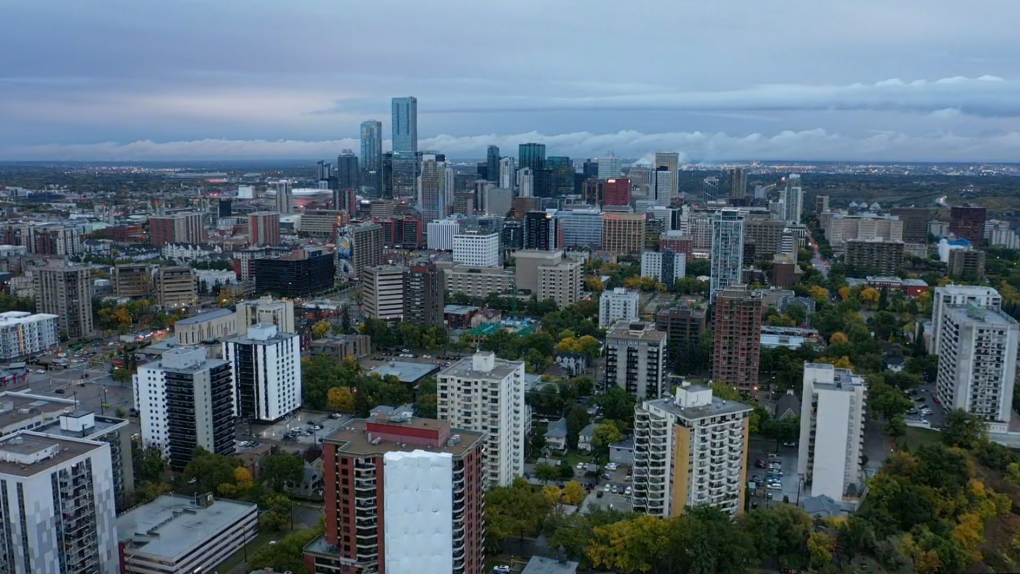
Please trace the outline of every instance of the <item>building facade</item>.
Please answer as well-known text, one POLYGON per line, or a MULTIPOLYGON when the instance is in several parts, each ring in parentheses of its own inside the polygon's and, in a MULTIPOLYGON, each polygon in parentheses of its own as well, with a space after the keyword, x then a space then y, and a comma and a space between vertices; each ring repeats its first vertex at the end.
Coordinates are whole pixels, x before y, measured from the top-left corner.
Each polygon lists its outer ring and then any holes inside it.
POLYGON ((606 388, 618 387, 640 399, 655 399, 661 396, 664 389, 667 347, 667 333, 655 330, 654 325, 639 322, 617 324, 607 336, 604 353, 606 358, 606 388))
POLYGON ((641 277, 650 277, 669 286, 673 285, 675 281, 684 277, 686 273, 686 255, 668 250, 658 252, 650 251, 643 252, 641 258, 641 277))
POLYGON ((302 250, 283 257, 258 259, 254 260, 254 273, 257 293, 267 293, 282 297, 304 297, 333 288, 335 284, 335 259, 333 254, 325 253, 313 254, 302 250))
POLYGON ((680 373, 694 372, 698 366, 694 364, 701 339, 707 328, 706 311, 693 308, 687 305, 681 305, 676 307, 660 311, 656 316, 656 328, 667 333, 667 363, 680 373))
POLYGON ((170 243, 200 244, 206 242, 206 235, 202 213, 193 212, 170 215, 153 216, 149 218, 151 244, 157 248, 161 248, 170 243))
POLYGON ((602 250, 608 252, 622 255, 639 253, 644 250, 646 227, 646 218, 644 214, 613 213, 605 213, 603 224, 603 243, 602 250))
POLYGON ((412 264, 404 273, 402 282, 403 320, 414 324, 433 327, 442 327, 444 323, 445 294, 444 283, 444 273, 431 263, 412 264))
POLYGON ((602 292, 599 301, 599 328, 604 329, 608 328, 618 321, 630 323, 638 320, 640 294, 636 291, 629 291, 623 288, 616 288, 602 292))
MULTIPOLYGON (((275 246, 280 245, 281 241, 280 236, 280 214, 276 212, 263 211, 259 211, 248 214, 248 229, 249 241, 251 245, 258 245, 275 246)), ((302 228, 304 224, 304 214, 302 217, 302 228)))
POLYGON ((480 267, 495 267, 500 265, 500 237, 498 233, 485 233, 476 232, 472 233, 459 233, 453 236, 453 261, 457 264, 462 264, 480 267))
POLYGON ((274 422, 296 411, 302 405, 302 382, 300 337, 296 334, 279 332, 276 326, 271 324, 249 327, 246 336, 223 341, 223 358, 229 363, 234 386, 236 390, 236 416, 245 421, 274 422))
POLYGON ((983 246, 986 215, 986 208, 967 205, 952 206, 950 211, 949 232, 960 238, 968 240, 975 247, 983 246))
POLYGON ((710 287, 710 299, 713 304, 721 292, 729 286, 742 283, 742 276, 744 244, 744 218, 742 213, 735 209, 722 209, 712 218, 710 287))
POLYGON ((59 319, 57 315, 43 313, 35 314, 19 311, 0 312, 0 361, 13 361, 26 358, 59 347, 59 319))
POLYGON ((149 264, 122 264, 112 267, 112 280, 115 296, 119 298, 125 297, 134 298, 148 298, 152 292, 152 270, 149 264))
POLYGON ((900 241, 865 240, 851 240, 845 242, 845 264, 857 271, 857 275, 865 274, 894 275, 903 267, 904 244, 900 241))
POLYGON ((401 320, 404 315, 404 276, 409 268, 403 266, 389 265, 366 267, 362 276, 362 298, 365 317, 382 320, 401 320))
POLYGON ((59 331, 71 339, 89 338, 94 332, 91 300, 92 296, 92 287, 90 279, 90 269, 86 266, 77 266, 51 259, 46 267, 37 268, 33 272, 33 285, 37 313, 57 315, 59 331))
POLYGON ((197 278, 194 271, 189 267, 158 267, 155 271, 153 277, 153 283, 158 305, 164 309, 181 308, 193 305, 197 302, 197 278))
POLYGON ((760 355, 760 332, 763 310, 761 297, 749 291, 745 285, 733 285, 723 290, 716 302, 714 325, 714 339, 712 361, 713 381, 735 386, 739 390, 751 392, 755 390, 758 382, 760 355))

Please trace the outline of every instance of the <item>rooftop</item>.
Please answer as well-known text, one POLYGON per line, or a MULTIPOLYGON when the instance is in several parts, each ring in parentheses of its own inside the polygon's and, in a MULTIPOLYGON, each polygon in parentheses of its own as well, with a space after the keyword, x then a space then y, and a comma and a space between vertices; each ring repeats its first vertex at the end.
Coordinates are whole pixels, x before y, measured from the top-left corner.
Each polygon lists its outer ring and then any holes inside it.
POLYGON ((86 440, 57 438, 32 432, 21 432, 5 437, 0 444, 0 474, 27 477, 40 473, 85 454, 102 448, 105 444, 86 440), (32 463, 19 462, 18 459, 29 459, 35 456, 39 459, 32 463))
POLYGON ((492 379, 501 380, 520 368, 523 362, 517 361, 512 361, 496 358, 494 359, 492 369, 488 371, 479 370, 475 370, 475 364, 474 357, 466 357, 454 363, 442 371, 440 375, 444 377, 453 377, 473 379, 492 379))
POLYGON ((537 556, 532 556, 522 574, 576 574, 579 563, 565 560, 561 561, 556 559, 537 556))
POLYGON ((447 304, 444 308, 444 314, 466 315, 470 313, 479 309, 479 307, 466 305, 459 305, 447 304))
POLYGON ((607 335, 607 339, 623 339, 627 340, 656 342, 665 343, 667 335, 666 332, 656 330, 654 323, 631 322, 633 323, 618 323, 611 332, 607 335))
POLYGON ((390 375, 396 376, 403 383, 410 384, 415 383, 422 379, 439 370, 439 367, 431 363, 423 363, 396 361, 392 361, 386 364, 378 366, 372 369, 368 374, 377 374, 382 377, 390 375))
POLYGON ((27 312, 17 311, 9 311, 0 314, 0 326, 12 324, 17 324, 35 322, 50 319, 54 320, 59 319, 57 315, 39 313, 35 314, 27 312))
POLYGON ((63 411, 73 412, 75 406, 74 401, 70 399, 61 399, 14 392, 1 392, 0 397, 0 432, 4 432, 4 429, 8 427, 44 413, 51 414, 54 419, 63 411), (7 408, 9 402, 10 408, 7 408))
POLYGON ((863 387, 865 383, 864 377, 854 374, 850 369, 840 368, 835 368, 832 364, 823 363, 819 364, 815 363, 805 363, 805 377, 809 376, 807 371, 812 370, 817 374, 821 374, 822 378, 817 378, 812 382, 815 389, 819 388, 833 390, 845 390, 849 391, 855 387, 859 386, 863 387), (831 375, 832 383, 825 379, 831 375))
POLYGON ((206 508, 199 507, 191 496, 163 495, 149 503, 135 508, 117 518, 117 529, 120 543, 126 544, 125 553, 142 555, 169 561, 178 559, 194 548, 230 527, 243 517, 257 512, 257 504, 218 499, 206 508))
MULTIPOLYGON (((128 421, 124 419, 95 415, 94 418, 95 425, 85 433, 84 437, 72 431, 62 429, 59 419, 45 425, 34 428, 33 431, 53 436, 57 436, 69 438, 85 438, 101 436, 122 427, 127 426, 128 421)), ((83 411, 75 411, 75 415, 79 414, 83 411)))
POLYGON ((957 321, 982 323, 987 326, 1003 328, 1017 325, 1017 321, 999 309, 982 307, 972 305, 967 306, 960 306, 950 307, 946 309, 946 313, 947 317, 952 316, 957 321))
MULTIPOLYGON (((670 413, 682 419, 692 420, 716 416, 753 411, 752 407, 743 403, 727 400, 712 396, 710 404, 684 407, 678 405, 676 398, 669 398, 645 401, 645 404, 650 405, 670 413)), ((706 391, 711 391, 710 387, 692 384, 683 387, 687 393, 702 393, 706 391)))
POLYGON ((226 317, 234 314, 234 311, 224 308, 203 313, 187 318, 179 320, 176 324, 179 325, 189 325, 198 324, 226 317))
MULTIPOLYGON (((323 442, 337 445, 337 453, 358 456, 380 456, 390 452, 411 452, 415 450, 434 451, 429 447, 411 444, 400 443, 389 440, 370 439, 366 427, 367 423, 376 422, 383 424, 397 424, 401 427, 410 429, 439 431, 444 426, 450 425, 445 421, 414 417, 409 417, 398 423, 392 420, 385 422, 381 419, 353 419, 326 437, 323 442)), ((458 429, 450 429, 451 437, 458 436, 462 439, 454 444, 448 443, 433 452, 444 452, 459 457, 470 450, 483 439, 484 433, 458 429)))

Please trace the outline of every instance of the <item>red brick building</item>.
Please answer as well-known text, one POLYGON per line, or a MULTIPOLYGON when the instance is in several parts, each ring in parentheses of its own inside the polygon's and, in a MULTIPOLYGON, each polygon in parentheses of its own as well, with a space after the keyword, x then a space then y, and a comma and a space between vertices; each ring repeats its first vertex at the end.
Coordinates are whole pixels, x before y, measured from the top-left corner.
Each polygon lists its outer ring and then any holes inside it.
POLYGON ((760 355, 760 332, 763 310, 761 297, 752 294, 745 285, 733 285, 724 289, 717 299, 714 321, 714 341, 712 366, 713 382, 732 385, 743 391, 753 391, 758 382, 760 355))
POLYGON ((482 574, 484 567, 483 433, 452 429, 447 421, 399 416, 352 420, 323 441, 325 485, 325 535, 305 548, 305 562, 316 574, 386 574, 389 564, 417 564, 422 572, 439 571, 461 574, 482 574))
POLYGON ((620 206, 626 206, 631 204, 631 183, 629 179, 624 178, 606 179, 604 191, 604 200, 603 205, 620 206))
POLYGON ((248 215, 248 227, 249 243, 254 246, 260 245, 273 246, 280 245, 281 241, 280 234, 280 214, 276 212, 254 212, 248 215))
POLYGON ((955 234, 958 238, 969 240, 976 249, 983 244, 986 209, 983 207, 965 205, 961 206, 952 206, 950 216, 949 229, 950 233, 955 234))

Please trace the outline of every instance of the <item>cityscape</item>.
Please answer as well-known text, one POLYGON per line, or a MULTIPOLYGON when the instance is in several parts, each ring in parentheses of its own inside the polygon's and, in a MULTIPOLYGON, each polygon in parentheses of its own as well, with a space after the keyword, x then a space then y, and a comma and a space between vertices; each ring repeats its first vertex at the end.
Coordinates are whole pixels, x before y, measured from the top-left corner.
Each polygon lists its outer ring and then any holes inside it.
MULTIPOLYGON (((232 15, 294 40, 295 18, 342 21, 349 39, 321 38, 323 48, 360 42, 390 15, 392 46, 358 47, 394 67, 382 73, 348 54, 331 64, 319 52, 315 82, 301 75, 309 48, 264 39, 277 53, 219 27, 237 46, 217 45, 199 8, 161 2, 92 12, 67 2, 68 14, 21 1, 0 8, 25 26, 0 43, 26 51, 25 34, 67 35, 83 43, 66 69, 50 45, 24 56, 0 80, 0 103, 15 111, 0 139, 0 574, 791 574, 1020 572, 1020 167, 1012 70, 963 33, 943 40, 971 58, 906 55, 944 45, 919 35, 902 48, 877 24, 873 40, 938 80, 899 81, 890 62, 874 61, 864 82, 831 71, 796 84, 751 69, 741 87, 714 80, 706 66, 737 61, 728 46, 699 28, 689 34, 713 47, 703 61, 675 64, 701 73, 688 87, 622 72, 617 86, 602 75, 641 48, 678 49, 691 39, 619 37, 589 48, 565 45, 626 22, 628 12, 596 2, 582 15, 552 5, 543 24, 495 7, 466 6, 443 19, 417 5, 271 7, 254 1, 248 14, 232 14, 217 0, 204 16, 232 15), (498 80, 474 67, 486 33, 516 29, 537 44, 508 51, 498 80), (582 48, 592 52, 586 73, 533 62, 538 45, 572 65, 582 48), (153 47, 188 29, 204 64, 182 49, 153 47), (109 77, 86 61, 115 47, 132 52, 110 60, 109 77), (457 60, 465 77, 436 73, 435 64, 457 60), (106 39, 81 40, 73 19, 106 39), (174 87, 159 99, 150 95, 172 76, 174 87), (241 47, 262 63, 232 58, 241 47)), ((745 21, 784 25, 761 10, 651 2, 630 12, 693 28, 729 15, 736 29, 762 42, 746 62, 767 67, 763 54, 861 68, 837 47, 774 38, 745 21)), ((826 8, 790 19, 821 23, 842 39, 839 17, 856 26, 891 8, 866 0, 853 16, 826 8)), ((956 7, 933 6, 925 24, 933 35, 954 17, 973 18, 956 7)), ((988 37, 1005 38, 1008 26, 995 22, 988 37)))

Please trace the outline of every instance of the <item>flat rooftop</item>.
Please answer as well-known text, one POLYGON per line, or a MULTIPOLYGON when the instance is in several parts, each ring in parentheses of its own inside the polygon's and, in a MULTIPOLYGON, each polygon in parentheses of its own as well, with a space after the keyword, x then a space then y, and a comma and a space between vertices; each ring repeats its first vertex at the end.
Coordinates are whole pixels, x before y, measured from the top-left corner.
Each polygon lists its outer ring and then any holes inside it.
MULTIPOLYGON (((647 401, 645 402, 663 410, 685 419, 692 420, 715 416, 748 412, 754 409, 750 406, 739 402, 722 399, 713 395, 711 404, 691 407, 679 407, 674 397, 647 401)), ((686 388, 690 392, 709 390, 711 388, 699 385, 690 385, 686 388)))
POLYGON ((5 451, 18 455, 26 456, 54 446, 58 447, 57 454, 50 458, 46 458, 30 464, 26 464, 0 459, 0 474, 4 474, 23 477, 32 476, 69 461, 80 456, 102 448, 103 444, 79 440, 66 439, 40 435, 29 432, 22 432, 5 437, 0 444, 0 454, 5 451))
MULTIPOLYGON (((124 419, 95 415, 94 419, 95 423, 94 427, 86 433, 85 437, 98 436, 102 435, 126 425, 128 421, 124 419)), ((34 428, 33 431, 53 436, 59 436, 69 438, 81 438, 78 434, 61 429, 59 417, 59 419, 45 425, 34 428)))
POLYGON ((440 369, 434 364, 397 361, 392 361, 386 364, 378 366, 370 370, 369 374, 377 374, 383 377, 390 375, 396 376, 402 383, 411 384, 415 383, 440 369))
POLYGON ((1008 327, 1012 325, 1017 325, 1017 321, 1010 316, 998 309, 972 306, 954 306, 946 309, 947 316, 952 316, 958 321, 975 322, 994 327, 1008 327))
POLYGON ((61 399, 14 392, 2 392, 0 396, 0 408, 7 403, 11 403, 12 409, 0 411, 0 431, 8 427, 42 414, 49 414, 55 417, 65 410, 69 412, 74 410, 75 406, 73 399, 61 399), (29 412, 18 412, 27 409, 29 412))
POLYGON ((189 325, 198 324, 226 317, 234 314, 235 312, 229 309, 223 308, 203 313, 177 321, 176 325, 189 325))
POLYGON ((455 456, 459 456, 470 450, 477 443, 482 440, 484 433, 451 428, 450 436, 459 435, 462 440, 454 445, 445 445, 437 449, 431 449, 424 446, 400 443, 386 440, 379 441, 378 444, 372 444, 366 429, 367 422, 376 422, 413 429, 438 431, 447 422, 438 420, 413 417, 399 424, 393 422, 387 423, 383 420, 363 419, 353 419, 326 437, 324 442, 338 445, 337 453, 358 456, 381 456, 388 452, 411 452, 417 450, 423 450, 432 452, 449 453, 455 456))
POLYGON ((829 383, 817 381, 813 382, 813 387, 834 390, 838 389, 845 390, 849 390, 857 386, 863 386, 865 382, 864 376, 856 375, 849 369, 841 368, 836 368, 829 364, 823 363, 819 364, 811 363, 805 363, 805 369, 814 368, 831 369, 834 374, 834 383, 829 383))
POLYGON ((501 380, 515 371, 523 363, 519 361, 512 361, 496 358, 494 368, 489 371, 478 371, 474 370, 473 357, 469 356, 454 363, 441 372, 441 376, 448 377, 454 377, 474 379, 496 379, 501 380))
POLYGON ((650 323, 632 322, 633 323, 618 323, 607 336, 607 339, 620 339, 636 341, 659 342, 665 342, 667 336, 666 332, 656 330, 654 323, 650 323))
POLYGON ((126 545, 125 552, 169 561, 173 561, 231 526, 247 514, 257 513, 257 504, 221 499, 217 499, 207 508, 199 508, 192 497, 177 495, 163 495, 149 503, 135 508, 117 518, 117 529, 119 542, 126 545))
POLYGON ((537 556, 533 556, 527 564, 522 574, 575 574, 579 566, 578 562, 564 560, 562 562, 556 559, 537 556))

